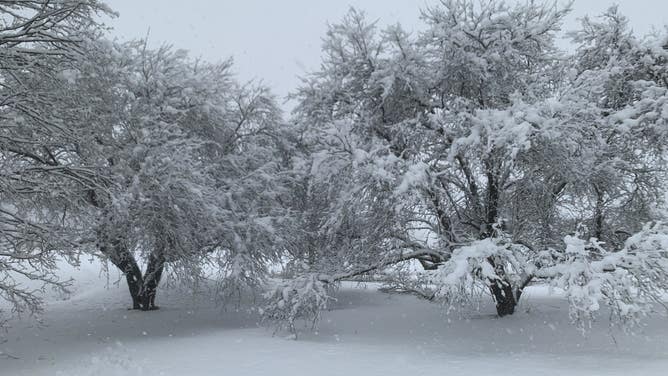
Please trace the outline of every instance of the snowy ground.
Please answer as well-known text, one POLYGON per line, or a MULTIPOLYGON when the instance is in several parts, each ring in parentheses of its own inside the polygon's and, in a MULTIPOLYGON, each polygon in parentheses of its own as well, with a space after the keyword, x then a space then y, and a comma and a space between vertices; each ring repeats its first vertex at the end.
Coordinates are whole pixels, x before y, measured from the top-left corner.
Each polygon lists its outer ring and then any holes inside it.
POLYGON ((95 268, 74 272, 78 289, 68 301, 52 298, 40 323, 28 318, 10 322, 8 330, 0 334, 0 375, 268 375, 519 375, 666 375, 668 371, 668 321, 665 316, 650 320, 640 334, 628 335, 609 330, 605 319, 584 336, 568 323, 567 311, 561 299, 547 296, 545 288, 535 287, 526 292, 520 312, 512 317, 500 319, 494 318, 492 306, 467 318, 445 317, 439 307, 410 296, 382 294, 373 286, 348 285, 340 292, 336 306, 325 314, 317 332, 304 331, 296 341, 259 326, 257 314, 245 308, 221 310, 207 295, 179 294, 162 291, 159 297, 162 310, 151 312, 126 311, 128 300, 124 285, 105 288, 106 279, 99 279, 95 268))

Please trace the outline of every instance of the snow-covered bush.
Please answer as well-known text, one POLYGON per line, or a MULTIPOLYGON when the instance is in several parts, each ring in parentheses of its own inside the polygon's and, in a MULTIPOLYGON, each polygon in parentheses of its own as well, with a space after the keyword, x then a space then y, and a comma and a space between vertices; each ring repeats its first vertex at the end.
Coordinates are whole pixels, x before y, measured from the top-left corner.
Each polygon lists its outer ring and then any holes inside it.
POLYGON ((296 336, 297 325, 298 320, 303 320, 314 328, 322 311, 328 308, 330 303, 334 299, 331 295, 337 284, 323 280, 323 275, 309 274, 291 280, 278 282, 264 297, 268 300, 262 310, 262 314, 265 321, 273 323, 279 328, 285 328, 296 336))

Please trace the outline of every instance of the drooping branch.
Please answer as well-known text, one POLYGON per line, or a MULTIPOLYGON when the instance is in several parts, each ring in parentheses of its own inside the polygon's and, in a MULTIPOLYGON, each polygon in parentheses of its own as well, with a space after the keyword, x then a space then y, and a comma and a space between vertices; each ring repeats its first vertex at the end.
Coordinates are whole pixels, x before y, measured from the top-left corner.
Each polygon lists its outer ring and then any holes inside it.
POLYGON ((331 275, 319 274, 318 278, 321 282, 328 283, 333 283, 368 273, 372 271, 383 269, 383 268, 403 262, 415 259, 419 259, 426 256, 432 257, 438 254, 429 251, 416 251, 397 255, 377 263, 359 267, 351 271, 338 273, 331 275))

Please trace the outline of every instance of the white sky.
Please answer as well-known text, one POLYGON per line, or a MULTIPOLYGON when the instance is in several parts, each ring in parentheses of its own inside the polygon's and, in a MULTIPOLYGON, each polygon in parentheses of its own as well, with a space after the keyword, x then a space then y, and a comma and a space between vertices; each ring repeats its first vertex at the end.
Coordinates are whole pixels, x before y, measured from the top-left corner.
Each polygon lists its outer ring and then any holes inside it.
MULTIPOLYGON (((380 25, 400 23, 408 30, 420 29, 419 10, 427 4, 435 4, 436 0, 263 0, 108 0, 107 4, 120 13, 119 17, 106 23, 114 28, 113 34, 122 39, 145 37, 150 27, 149 41, 153 44, 170 43, 176 47, 190 50, 192 55, 211 61, 218 61, 233 55, 235 62, 235 69, 241 79, 260 78, 272 87, 275 93, 282 97, 295 88, 299 82, 297 77, 318 68, 320 60, 320 44, 326 30, 326 22, 338 22, 350 6, 365 10, 371 19, 378 19, 380 25)), ((641 35, 650 32, 653 26, 660 29, 668 23, 668 0, 617 0, 622 13, 629 17, 632 28, 641 35)), ((576 27, 576 19, 586 15, 598 15, 613 4, 613 0, 575 0, 573 13, 568 18, 564 29, 570 30, 576 27)))

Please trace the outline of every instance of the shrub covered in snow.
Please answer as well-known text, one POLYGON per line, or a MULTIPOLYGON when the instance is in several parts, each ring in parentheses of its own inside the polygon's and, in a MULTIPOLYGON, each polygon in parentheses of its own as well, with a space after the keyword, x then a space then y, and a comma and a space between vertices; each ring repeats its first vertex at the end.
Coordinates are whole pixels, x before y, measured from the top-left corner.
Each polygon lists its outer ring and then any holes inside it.
POLYGON ((281 281, 265 295, 267 302, 262 310, 262 314, 265 320, 273 323, 279 328, 285 328, 296 335, 296 325, 299 320, 305 320, 306 324, 310 322, 313 327, 316 325, 322 311, 328 308, 330 302, 334 299, 331 295, 332 291, 337 287, 333 284, 323 280, 323 276, 316 274, 309 274, 287 281, 281 281))

